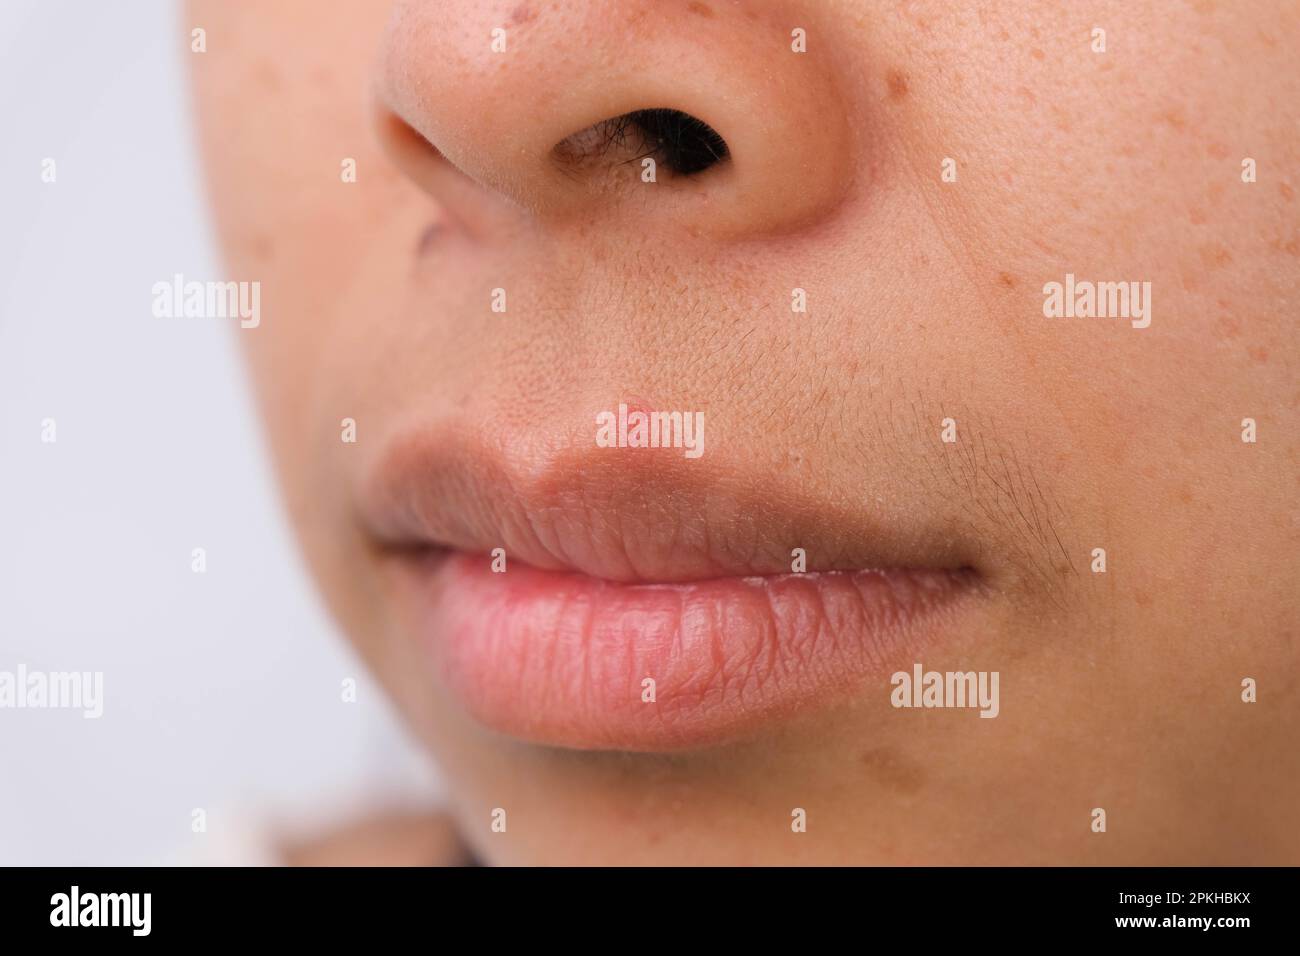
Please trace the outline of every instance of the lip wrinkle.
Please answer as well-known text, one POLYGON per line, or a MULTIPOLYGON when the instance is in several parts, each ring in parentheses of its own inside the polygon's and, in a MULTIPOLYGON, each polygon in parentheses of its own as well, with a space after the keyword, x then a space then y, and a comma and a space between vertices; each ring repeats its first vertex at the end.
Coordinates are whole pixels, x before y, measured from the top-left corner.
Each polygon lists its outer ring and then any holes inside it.
POLYGON ((478 558, 452 554, 436 562, 406 562, 406 588, 415 594, 411 625, 432 660, 437 678, 477 720, 500 732, 553 746, 640 751, 671 751, 732 740, 820 701, 832 700, 881 675, 895 653, 924 641, 968 594, 961 576, 939 571, 837 571, 649 586, 601 581, 573 572, 551 572, 513 564, 505 574, 495 574, 478 558), (655 679, 655 703, 642 701, 643 679, 655 679))

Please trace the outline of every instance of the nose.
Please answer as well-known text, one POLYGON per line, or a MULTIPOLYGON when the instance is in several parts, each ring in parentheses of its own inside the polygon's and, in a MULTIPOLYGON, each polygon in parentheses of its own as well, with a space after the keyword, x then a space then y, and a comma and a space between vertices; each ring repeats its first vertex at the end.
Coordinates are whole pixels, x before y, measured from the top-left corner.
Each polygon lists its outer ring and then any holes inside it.
POLYGON ((408 175, 441 202, 529 217, 545 223, 611 221, 632 209, 640 228, 668 219, 700 235, 749 236, 792 231, 826 217, 848 190, 855 169, 841 86, 827 45, 806 53, 807 24, 774 0, 568 0, 563 3, 399 0, 386 31, 378 67, 379 131, 386 150, 408 175))

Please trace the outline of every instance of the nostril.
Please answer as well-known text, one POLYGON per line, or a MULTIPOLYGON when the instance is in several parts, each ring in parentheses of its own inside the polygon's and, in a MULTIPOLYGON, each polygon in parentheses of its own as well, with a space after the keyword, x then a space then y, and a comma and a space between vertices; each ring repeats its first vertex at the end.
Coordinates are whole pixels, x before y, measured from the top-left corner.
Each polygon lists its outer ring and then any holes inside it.
POLYGON ((729 150, 725 140, 705 122, 678 110, 668 109, 647 109, 629 114, 632 122, 645 133, 646 140, 656 144, 663 163, 678 173, 689 174, 700 172, 728 158, 729 150))
POLYGON ((565 165, 578 166, 620 157, 622 162, 632 162, 651 156, 660 165, 679 175, 697 174, 727 160, 730 154, 725 139, 705 122, 677 109, 655 108, 634 111, 601 121, 560 141, 552 150, 556 159, 565 165))

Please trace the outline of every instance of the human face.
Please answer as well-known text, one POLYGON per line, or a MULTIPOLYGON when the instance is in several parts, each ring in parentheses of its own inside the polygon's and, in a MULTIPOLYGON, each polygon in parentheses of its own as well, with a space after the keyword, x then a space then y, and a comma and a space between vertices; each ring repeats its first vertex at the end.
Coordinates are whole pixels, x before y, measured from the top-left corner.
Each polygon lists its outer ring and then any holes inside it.
POLYGON ((1297 659, 1297 391, 1294 305, 1300 298, 1298 10, 1285 2, 1139 4, 1030 0, 1012 5, 852 0, 488 0, 237 3, 195 0, 186 26, 206 29, 207 52, 193 56, 204 155, 231 277, 262 282, 263 322, 241 331, 287 503, 326 601, 445 774, 464 834, 488 860, 510 863, 1227 863, 1300 861, 1297 659), (976 706, 953 706, 960 679, 924 695, 928 673, 972 674, 976 706), (653 444, 635 416, 667 412, 653 444))

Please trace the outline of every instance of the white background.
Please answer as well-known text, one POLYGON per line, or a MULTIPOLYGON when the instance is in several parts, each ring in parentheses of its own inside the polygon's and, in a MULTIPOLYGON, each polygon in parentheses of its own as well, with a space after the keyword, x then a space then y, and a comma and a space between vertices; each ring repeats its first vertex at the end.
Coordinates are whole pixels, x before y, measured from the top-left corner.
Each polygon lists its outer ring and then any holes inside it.
POLYGON ((181 6, 164 0, 5 0, 0 6, 0 670, 103 671, 104 717, 88 721, 77 711, 0 709, 0 864, 98 864, 225 858, 250 820, 285 818, 308 823, 384 793, 427 799, 435 787, 428 768, 395 726, 391 712, 320 608, 288 535, 235 350, 238 329, 220 319, 155 319, 150 287, 178 272, 199 280, 222 277, 203 203, 191 127, 181 6), (359 703, 343 704, 339 686, 347 676, 359 680, 359 703), (191 550, 207 549, 207 574, 191 573, 191 550), (57 183, 41 182, 41 162, 49 156, 57 163, 57 183), (207 810, 208 833, 192 833, 193 809, 207 810), (57 443, 41 443, 41 422, 57 421, 57 443))

